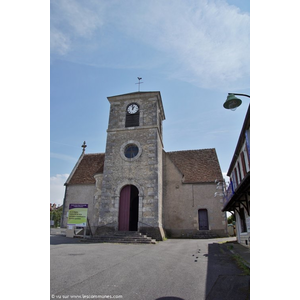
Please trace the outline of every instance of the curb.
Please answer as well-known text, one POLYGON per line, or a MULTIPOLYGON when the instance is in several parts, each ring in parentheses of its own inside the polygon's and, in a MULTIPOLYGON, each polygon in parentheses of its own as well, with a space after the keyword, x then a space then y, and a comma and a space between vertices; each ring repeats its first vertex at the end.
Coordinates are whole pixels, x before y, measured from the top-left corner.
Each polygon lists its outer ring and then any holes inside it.
POLYGON ((233 250, 229 249, 229 250, 233 255, 238 256, 238 257, 240 260, 242 264, 244 264, 245 267, 249 268, 250 271, 250 263, 249 263, 240 256, 239 253, 238 253, 233 250))

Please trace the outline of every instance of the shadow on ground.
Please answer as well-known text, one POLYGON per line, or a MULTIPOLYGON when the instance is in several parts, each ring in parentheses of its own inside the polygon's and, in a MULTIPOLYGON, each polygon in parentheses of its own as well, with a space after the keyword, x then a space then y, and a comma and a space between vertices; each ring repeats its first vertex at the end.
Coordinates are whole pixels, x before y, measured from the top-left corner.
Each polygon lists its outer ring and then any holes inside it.
POLYGON ((161 297, 154 300, 185 300, 182 298, 175 297, 169 296, 167 297, 161 297))
POLYGON ((78 244, 80 243, 80 239, 76 238, 66 238, 65 236, 61 235, 50 235, 50 245, 68 244, 78 244))
POLYGON ((230 243, 219 244, 219 243, 208 244, 208 254, 202 254, 208 258, 206 287, 206 300, 224 300, 228 299, 233 300, 243 300, 250 299, 250 276, 246 273, 244 269, 238 266, 237 262, 230 250, 230 243))

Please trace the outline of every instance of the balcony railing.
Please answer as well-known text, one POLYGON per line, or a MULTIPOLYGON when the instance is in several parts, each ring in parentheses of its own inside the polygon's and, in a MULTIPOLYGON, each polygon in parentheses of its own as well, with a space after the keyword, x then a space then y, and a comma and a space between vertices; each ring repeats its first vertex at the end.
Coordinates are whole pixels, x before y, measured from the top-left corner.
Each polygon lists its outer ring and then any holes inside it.
POLYGON ((226 206, 234 194, 233 182, 230 182, 229 186, 227 188, 224 193, 223 201, 224 207, 226 206))

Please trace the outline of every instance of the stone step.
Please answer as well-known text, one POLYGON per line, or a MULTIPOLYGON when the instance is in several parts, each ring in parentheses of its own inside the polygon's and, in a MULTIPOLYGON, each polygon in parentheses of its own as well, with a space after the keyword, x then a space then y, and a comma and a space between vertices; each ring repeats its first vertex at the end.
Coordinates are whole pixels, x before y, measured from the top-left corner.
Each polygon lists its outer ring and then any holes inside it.
POLYGON ((87 240, 80 240, 83 242, 104 243, 117 243, 136 244, 156 244, 156 241, 150 237, 145 236, 147 235, 142 235, 141 233, 133 231, 119 231, 112 233, 112 232, 99 235, 93 237, 87 240))
POLYGON ((219 236, 215 234, 197 234, 195 235, 194 235, 190 238, 195 239, 208 239, 215 238, 219 238, 219 236))
POLYGON ((82 242, 97 243, 114 243, 131 244, 156 244, 156 241, 150 240, 130 240, 118 239, 108 240, 91 239, 87 240, 81 240, 82 242))
POLYGON ((139 236, 133 236, 117 235, 108 235, 106 236, 98 236, 94 238, 105 238, 103 239, 110 238, 118 238, 123 239, 121 238, 136 239, 146 239, 151 237, 147 237, 146 235, 141 236, 143 235, 139 236))
POLYGON ((99 237, 97 238, 93 238, 94 240, 105 241, 124 240, 123 241, 151 241, 151 238, 134 238, 126 237, 122 238, 118 237, 99 237))
POLYGON ((190 238, 197 239, 205 239, 218 238, 220 237, 216 234, 208 230, 204 230, 197 232, 190 236, 190 238))
POLYGON ((151 238, 145 235, 136 236, 132 236, 118 235, 108 235, 104 236, 96 236, 93 238, 100 238, 105 239, 110 238, 114 238, 125 239, 123 238, 130 239, 145 239, 150 238, 151 240, 151 238))
POLYGON ((194 237, 191 238, 195 239, 211 239, 218 238, 218 236, 198 236, 194 237))
POLYGON ((117 243, 134 244, 156 244, 156 241, 154 240, 136 240, 118 239, 102 239, 90 238, 92 239, 87 239, 81 240, 81 242, 96 243, 117 243))
POLYGON ((105 236, 109 235, 118 236, 130 236, 134 237, 138 236, 142 236, 143 235, 139 232, 124 232, 126 231, 122 232, 109 233, 103 234, 98 236, 105 236))

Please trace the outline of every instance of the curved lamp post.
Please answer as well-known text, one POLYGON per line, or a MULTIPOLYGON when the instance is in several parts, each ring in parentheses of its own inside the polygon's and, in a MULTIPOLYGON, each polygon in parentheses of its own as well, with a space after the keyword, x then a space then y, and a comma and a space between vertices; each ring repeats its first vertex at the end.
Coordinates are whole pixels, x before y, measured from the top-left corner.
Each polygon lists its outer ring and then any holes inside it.
POLYGON ((250 98, 250 96, 246 94, 232 93, 228 93, 227 99, 223 105, 224 108, 229 109, 233 111, 242 104, 242 100, 234 96, 244 96, 250 98))

